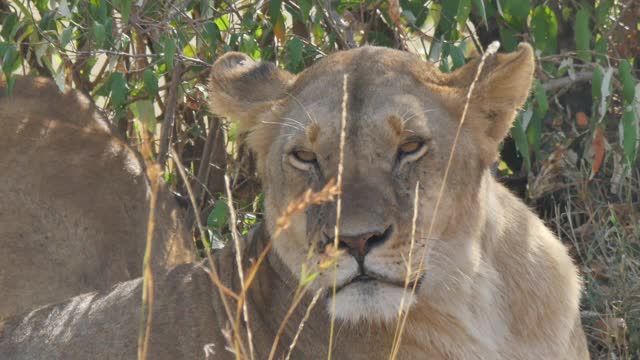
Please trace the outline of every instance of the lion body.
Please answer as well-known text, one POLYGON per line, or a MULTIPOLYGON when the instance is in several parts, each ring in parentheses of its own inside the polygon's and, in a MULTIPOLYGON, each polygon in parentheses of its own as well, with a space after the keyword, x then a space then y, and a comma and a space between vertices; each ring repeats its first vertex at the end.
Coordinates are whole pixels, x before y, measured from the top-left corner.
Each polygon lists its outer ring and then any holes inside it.
MULTIPOLYGON (((98 289, 106 289, 115 283, 135 278, 142 274, 142 262, 146 241, 150 188, 143 163, 133 150, 111 132, 105 121, 88 98, 76 91, 61 93, 52 81, 42 78, 28 78, 18 77, 12 96, 5 96, 5 83, 0 83, 0 168, 3 172, 0 178, 0 284, 3 295, 0 299, 0 319, 46 304, 98 289)), ((166 190, 161 190, 155 235, 154 264, 158 270, 191 260, 189 237, 179 218, 180 214, 166 190)))

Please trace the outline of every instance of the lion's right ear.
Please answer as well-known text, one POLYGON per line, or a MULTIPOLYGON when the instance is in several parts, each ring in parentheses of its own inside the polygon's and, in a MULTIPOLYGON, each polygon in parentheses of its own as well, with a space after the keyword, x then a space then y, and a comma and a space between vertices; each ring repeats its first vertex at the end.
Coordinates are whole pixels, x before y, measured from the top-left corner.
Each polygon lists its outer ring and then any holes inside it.
POLYGON ((286 91, 294 76, 271 63, 259 63, 242 53, 231 52, 224 55, 215 62, 211 71, 209 87, 210 110, 218 115, 225 116, 240 122, 240 132, 247 131, 256 126, 260 115, 269 112, 275 103, 286 95, 286 91))

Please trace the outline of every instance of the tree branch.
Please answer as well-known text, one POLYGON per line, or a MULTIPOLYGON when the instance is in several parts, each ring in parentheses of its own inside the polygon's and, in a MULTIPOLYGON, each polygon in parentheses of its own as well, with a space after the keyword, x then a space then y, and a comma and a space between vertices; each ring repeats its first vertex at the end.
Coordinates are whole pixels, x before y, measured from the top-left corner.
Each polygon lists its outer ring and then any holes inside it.
POLYGON ((162 124, 159 151, 157 161, 162 168, 164 168, 167 156, 174 124, 177 101, 177 93, 178 87, 181 82, 181 67, 180 63, 176 63, 173 69, 170 88, 167 96, 166 107, 162 124))
POLYGON ((593 76, 593 71, 583 71, 575 74, 573 78, 568 76, 560 78, 554 79, 548 81, 543 83, 542 85, 545 91, 551 91, 567 86, 577 83, 585 82, 591 80, 593 76))

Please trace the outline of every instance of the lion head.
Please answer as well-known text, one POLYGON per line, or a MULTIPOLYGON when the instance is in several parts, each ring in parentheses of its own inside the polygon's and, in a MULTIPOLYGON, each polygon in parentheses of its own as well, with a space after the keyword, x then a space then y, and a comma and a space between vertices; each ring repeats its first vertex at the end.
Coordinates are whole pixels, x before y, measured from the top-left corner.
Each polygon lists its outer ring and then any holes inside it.
MULTIPOLYGON (((342 116, 346 116, 339 226, 339 245, 344 251, 336 259, 336 284, 335 313, 337 318, 350 322, 365 320, 388 322, 397 317, 402 302, 410 307, 424 297, 438 297, 449 287, 465 286, 465 275, 481 270, 482 232, 486 230, 481 220, 491 206, 479 205, 487 201, 482 192, 490 165, 497 159, 499 144, 506 135, 518 108, 527 98, 535 67, 531 46, 521 44, 516 53, 492 55, 487 57, 468 104, 468 113, 459 131, 444 193, 439 196, 469 89, 476 76, 480 61, 473 61, 452 73, 442 73, 416 55, 386 48, 364 47, 327 56, 300 74, 293 75, 270 63, 257 63, 244 54, 228 53, 213 65, 210 86, 211 110, 240 122, 241 131, 247 132, 247 144, 257 156, 259 174, 264 186, 267 229, 274 234, 277 219, 290 203, 310 188, 318 192, 329 180, 338 177, 342 116), (414 297, 408 296, 404 289, 408 280, 417 284, 414 297)), ((291 226, 274 240, 274 250, 294 275, 300 276, 302 267, 321 263, 335 235, 337 202, 311 205, 293 218, 291 226)), ((333 286, 334 274, 331 267, 319 273, 314 284, 329 289, 333 286)))

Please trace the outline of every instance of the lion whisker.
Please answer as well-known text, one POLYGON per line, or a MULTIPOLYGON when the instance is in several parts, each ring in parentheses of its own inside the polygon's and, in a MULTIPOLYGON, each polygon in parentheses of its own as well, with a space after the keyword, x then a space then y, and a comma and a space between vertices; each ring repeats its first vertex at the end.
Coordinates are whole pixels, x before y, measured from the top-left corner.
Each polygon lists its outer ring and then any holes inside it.
POLYGON ((300 125, 300 128, 303 129, 304 129, 305 125, 299 121, 289 117, 283 117, 282 120, 286 120, 294 123, 300 125))
POLYGON ((292 124, 291 124, 284 122, 272 122, 263 120, 263 121, 260 122, 263 124, 281 126, 286 126, 292 128, 296 130, 304 130, 300 128, 292 124))
POLYGON ((305 113, 310 122, 312 122, 314 121, 304 105, 297 97, 289 92, 287 92, 286 95, 293 99, 302 109, 305 113))
POLYGON ((435 111, 437 110, 435 109, 427 109, 421 112, 414 113, 409 117, 407 118, 401 117, 403 126, 407 124, 408 122, 412 120, 418 116, 435 111))

